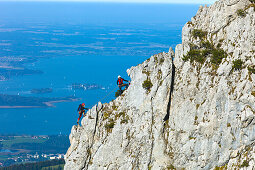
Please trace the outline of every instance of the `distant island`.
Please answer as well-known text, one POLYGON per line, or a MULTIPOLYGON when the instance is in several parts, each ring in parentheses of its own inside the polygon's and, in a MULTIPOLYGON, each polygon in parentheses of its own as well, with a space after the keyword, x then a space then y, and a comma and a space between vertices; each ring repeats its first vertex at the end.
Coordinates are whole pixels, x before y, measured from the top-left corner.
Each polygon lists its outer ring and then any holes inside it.
POLYGON ((25 67, 25 64, 29 63, 33 63, 37 61, 37 59, 33 58, 34 59, 27 57, 16 57, 10 56, 8 57, 1 57, 0 60, 0 81, 5 81, 10 79, 11 77, 16 76, 20 76, 38 74, 42 74, 44 73, 40 70, 35 70, 29 69, 25 67))
POLYGON ((96 84, 88 84, 84 83, 86 84, 78 83, 74 83, 71 85, 71 89, 78 90, 85 90, 100 89, 105 89, 101 86, 96 84))
POLYGON ((78 98, 74 97, 61 97, 53 98, 35 97, 25 97, 17 95, 14 95, 0 94, 0 108, 29 108, 48 107, 54 107, 53 103, 63 102, 67 102, 80 100, 78 98))
POLYGON ((42 88, 38 89, 32 89, 30 92, 34 94, 41 94, 52 93, 53 89, 51 88, 42 88))

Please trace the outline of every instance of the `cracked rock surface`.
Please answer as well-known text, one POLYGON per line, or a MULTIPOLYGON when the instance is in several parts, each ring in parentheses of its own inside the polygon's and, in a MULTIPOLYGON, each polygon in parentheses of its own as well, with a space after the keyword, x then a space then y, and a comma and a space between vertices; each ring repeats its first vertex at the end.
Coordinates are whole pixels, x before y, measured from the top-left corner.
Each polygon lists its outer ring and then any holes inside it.
POLYGON ((200 7, 197 14, 183 27, 182 36, 182 44, 176 45, 175 54, 171 48, 168 53, 161 53, 153 56, 140 65, 131 68, 127 71, 131 79, 131 83, 128 89, 122 95, 112 102, 103 104, 99 103, 90 110, 82 121, 82 126, 73 126, 70 136, 71 145, 65 156, 65 170, 82 169, 121 169, 125 170, 138 169, 213 169, 217 168, 234 169, 255 169, 255 65, 255 4, 247 0, 221 0, 208 7, 200 7), (203 46, 205 42, 218 51, 223 50, 226 54, 218 64, 212 63, 212 58, 215 57, 214 53, 208 55, 204 62, 200 62, 189 60, 184 62, 183 58, 191 51, 201 49, 205 51, 207 47, 203 46), (242 60, 242 66, 237 69, 232 65, 237 60, 242 60), (202 32, 203 36, 194 36, 194 30, 202 32), (237 10, 242 10, 245 15, 238 14, 237 10))
POLYGON ((132 81, 128 89, 118 98, 108 104, 102 104, 100 103, 89 111, 86 116, 82 121, 82 126, 74 126, 71 131, 70 138, 71 145, 66 154, 66 162, 65 169, 147 169, 151 167, 158 169, 168 166, 169 161, 169 157, 165 154, 166 146, 162 133, 164 124, 163 119, 167 111, 169 97, 172 77, 171 77, 173 50, 168 53, 162 53, 153 56, 142 64, 127 70, 132 81), (145 80, 150 80, 153 86, 149 90, 145 90, 142 85, 145 80))

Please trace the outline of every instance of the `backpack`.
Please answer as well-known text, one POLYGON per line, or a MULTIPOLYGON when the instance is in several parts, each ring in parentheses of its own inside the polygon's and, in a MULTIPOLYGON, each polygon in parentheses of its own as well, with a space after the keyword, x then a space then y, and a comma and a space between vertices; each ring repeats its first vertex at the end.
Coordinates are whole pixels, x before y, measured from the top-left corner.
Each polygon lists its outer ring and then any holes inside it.
POLYGON ((82 104, 80 104, 78 108, 78 111, 81 111, 82 107, 82 104))

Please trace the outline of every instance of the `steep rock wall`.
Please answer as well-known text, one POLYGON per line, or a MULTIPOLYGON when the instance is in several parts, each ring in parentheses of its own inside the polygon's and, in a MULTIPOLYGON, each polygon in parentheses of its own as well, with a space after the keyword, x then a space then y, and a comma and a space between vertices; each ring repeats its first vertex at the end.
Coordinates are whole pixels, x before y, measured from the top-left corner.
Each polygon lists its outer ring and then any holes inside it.
POLYGON ((82 121, 82 126, 73 126, 70 136, 71 145, 66 154, 65 158, 66 162, 65 169, 176 169, 213 169, 218 167, 232 169, 251 169, 255 167, 254 157, 255 153, 255 75, 253 70, 255 62, 255 6, 248 0, 221 0, 209 7, 200 7, 196 16, 184 26, 182 38, 183 43, 176 46, 175 55, 171 49, 168 53, 163 53, 155 55, 143 63, 127 71, 132 81, 130 86, 123 95, 108 104, 99 103, 91 109, 82 121), (234 66, 234 62, 238 60, 242 61, 241 68, 234 66), (148 90, 146 90, 151 84, 144 85, 144 82, 151 82, 153 86, 148 90))
POLYGON ((82 121, 82 126, 74 126, 70 136, 71 146, 66 155, 66 162, 65 169, 147 169, 153 166, 157 169, 167 167, 170 162, 169 157, 165 154, 166 144, 162 135, 162 132, 164 124, 163 119, 167 112, 172 78, 172 64, 173 50, 168 53, 163 53, 153 56, 142 64, 131 68, 128 72, 132 81, 128 89, 118 98, 108 104, 99 104, 90 110, 87 115, 82 121), (146 90, 142 87, 145 80, 151 81, 152 85, 151 89, 146 90))
POLYGON ((209 7, 201 7, 195 17, 183 27, 183 44, 177 46, 175 57, 176 73, 175 86, 171 108, 171 112, 169 120, 170 132, 168 140, 174 156, 174 165, 178 167, 189 167, 192 169, 210 169, 216 166, 222 166, 231 169, 235 167, 239 169, 243 163, 244 159, 241 160, 242 154, 236 154, 246 152, 245 147, 250 145, 249 150, 253 149, 245 159, 254 169, 254 150, 253 146, 255 141, 255 97, 253 92, 255 91, 255 75, 248 70, 248 67, 252 67, 255 63, 255 17, 254 6, 247 0, 238 0, 232 1, 219 1, 209 7), (217 64, 213 64, 209 56, 204 63, 188 61, 183 61, 183 57, 195 46, 201 47, 201 42, 210 42, 217 49, 222 49, 227 53, 226 58, 223 58, 221 63, 217 64), (239 59, 243 60, 242 69, 233 69, 233 61, 239 59), (202 38, 194 37, 194 30, 206 31, 206 35, 202 38), (238 10, 244 10, 245 16, 238 16, 238 10), (239 161, 230 160, 235 157, 238 157, 239 161))

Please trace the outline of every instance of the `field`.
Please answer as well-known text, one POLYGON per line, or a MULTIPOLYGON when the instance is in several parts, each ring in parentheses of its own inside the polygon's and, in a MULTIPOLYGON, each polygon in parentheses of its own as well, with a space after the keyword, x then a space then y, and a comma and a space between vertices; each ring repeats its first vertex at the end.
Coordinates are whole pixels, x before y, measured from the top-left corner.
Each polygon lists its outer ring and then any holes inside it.
POLYGON ((48 140, 47 138, 43 138, 39 137, 37 138, 33 138, 30 136, 14 136, 14 138, 9 140, 4 140, 1 142, 3 145, 3 149, 13 149, 10 147, 14 144, 23 143, 42 143, 48 140))
POLYGON ((70 144, 69 139, 67 135, 48 135, 50 136, 43 135, 39 136, 25 135, 15 136, 8 135, 4 136, 0 136, 0 163, 3 163, 4 166, 9 166, 15 164, 23 163, 28 162, 35 162, 48 160, 53 155, 59 158, 57 158, 57 159, 61 158, 68 148, 70 144))
POLYGON ((31 151, 29 150, 20 148, 18 149, 13 148, 12 145, 24 143, 32 143, 30 144, 38 143, 42 143, 47 141, 48 139, 48 137, 41 137, 23 136, 15 136, 9 137, 3 136, 5 137, 0 137, 1 141, 0 140, 0 144, 2 144, 2 150, 7 150, 11 152, 0 152, 0 161, 4 161, 8 159, 9 158, 13 158, 17 156, 19 154, 25 153, 29 153, 31 151))
POLYGON ((60 170, 64 169, 64 165, 66 164, 61 164, 59 165, 52 166, 46 167, 44 167, 40 170, 60 170))

